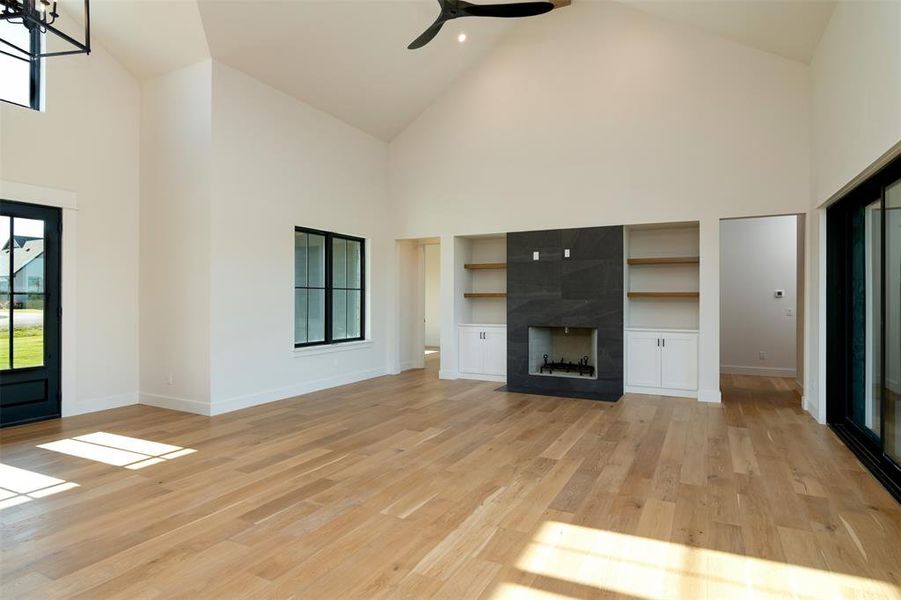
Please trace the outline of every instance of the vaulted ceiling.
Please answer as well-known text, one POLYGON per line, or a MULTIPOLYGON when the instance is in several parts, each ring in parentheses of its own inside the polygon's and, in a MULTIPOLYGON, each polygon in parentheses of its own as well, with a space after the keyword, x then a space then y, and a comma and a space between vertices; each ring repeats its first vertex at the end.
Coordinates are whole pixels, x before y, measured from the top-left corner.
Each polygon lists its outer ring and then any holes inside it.
MULTIPOLYGON (((408 51, 405 46, 432 22, 439 11, 436 0, 92 0, 93 36, 141 80, 211 57, 242 71, 382 139, 391 140, 452 84, 461 73, 477 62, 519 24, 516 20, 490 19, 463 19, 449 23, 433 42, 418 51, 408 51), (465 44, 456 39, 459 32, 468 34, 465 44)), ((646 13, 707 31, 794 60, 808 63, 835 6, 834 0, 618 0, 646 13)), ((573 6, 558 11, 579 11, 579 4, 612 0, 574 0, 573 6)), ((564 27, 566 18, 555 12, 536 19, 555 19, 564 27)))

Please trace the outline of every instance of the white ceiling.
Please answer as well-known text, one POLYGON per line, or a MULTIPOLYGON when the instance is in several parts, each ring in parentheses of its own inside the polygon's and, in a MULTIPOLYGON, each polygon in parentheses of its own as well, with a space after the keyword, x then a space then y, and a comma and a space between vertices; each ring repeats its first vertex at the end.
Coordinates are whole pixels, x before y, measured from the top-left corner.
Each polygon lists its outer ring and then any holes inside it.
POLYGON ((259 10, 260 18, 247 19, 248 3, 200 0, 200 9, 212 56, 382 139, 391 139, 403 129, 455 80, 462 71, 475 62, 496 43, 502 34, 514 24, 512 20, 471 19, 448 23, 436 39, 420 50, 410 51, 405 47, 434 21, 439 11, 436 0, 416 1, 309 1, 293 2, 258 0, 249 4, 259 10), (466 44, 457 43, 456 37, 460 31, 468 32, 466 44))
POLYGON ((753 47, 805 63, 809 63, 835 7, 836 0, 724 0, 720 1, 704 0, 618 0, 647 13, 715 33, 753 47))
MULTIPOLYGON (((451 85, 464 70, 479 61, 519 21, 491 19, 463 19, 447 24, 435 40, 421 50, 409 51, 405 47, 437 17, 438 7, 436 0, 91 0, 94 37, 139 78, 153 77, 211 56, 384 140, 391 140, 451 85), (455 36, 463 30, 469 35, 465 44, 458 43, 455 36)), ((699 28, 796 61, 809 62, 834 8, 834 0, 618 0, 646 13, 699 28)), ((612 0, 573 0, 577 3, 612 0)))

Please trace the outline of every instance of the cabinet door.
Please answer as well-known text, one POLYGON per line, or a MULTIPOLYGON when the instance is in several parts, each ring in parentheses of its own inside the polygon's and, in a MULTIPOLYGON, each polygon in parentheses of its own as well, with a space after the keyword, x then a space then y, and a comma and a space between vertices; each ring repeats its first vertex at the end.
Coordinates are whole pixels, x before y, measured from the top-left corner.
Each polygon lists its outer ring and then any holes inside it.
POLYGON ((483 341, 481 338, 482 330, 475 328, 463 327, 459 329, 459 368, 460 372, 479 373, 482 371, 482 363, 483 341))
POLYGON ((628 377, 627 384, 633 386, 660 387, 660 351, 659 342, 661 335, 655 332, 627 332, 627 365, 628 377))
POLYGON ((506 330, 502 329, 488 329, 485 331, 484 348, 484 356, 483 373, 489 375, 505 376, 506 372, 507 355, 506 350, 506 330))
POLYGON ((697 335, 691 334, 663 334, 664 341, 661 350, 661 387, 686 390, 696 390, 698 373, 697 335))

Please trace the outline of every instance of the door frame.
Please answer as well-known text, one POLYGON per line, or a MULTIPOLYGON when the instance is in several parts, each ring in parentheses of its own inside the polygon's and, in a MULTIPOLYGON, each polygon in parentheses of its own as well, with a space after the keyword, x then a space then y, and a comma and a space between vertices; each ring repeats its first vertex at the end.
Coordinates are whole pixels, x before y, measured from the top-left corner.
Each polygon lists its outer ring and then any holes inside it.
MULTIPOLYGON (((10 368, 1 373, 6 386, 25 386, 43 381, 45 391, 40 410, 34 408, 34 400, 6 408, 14 414, 25 411, 20 416, 6 415, 13 420, 0 424, 3 427, 11 427, 39 421, 61 418, 62 396, 61 390, 62 376, 61 366, 62 354, 61 329, 62 318, 61 285, 62 235, 62 210, 56 207, 13 201, 0 196, 0 210, 5 204, 10 222, 10 300, 11 316, 15 314, 16 287, 13 266, 12 238, 15 234, 15 221, 36 220, 43 224, 43 282, 41 286, 43 301, 42 360, 40 364, 15 368, 15 322, 11 319, 9 336, 10 368)), ((27 288, 22 294, 27 295, 27 288)))
POLYGON ((63 229, 61 244, 61 296, 63 316, 61 326, 61 376, 60 380, 61 400, 60 412, 62 417, 72 416, 111 407, 77 403, 76 357, 77 353, 77 304, 76 299, 77 285, 77 217, 78 213, 77 194, 70 191, 32 185, 24 183, 0 179, 0 197, 11 201, 51 207, 61 208, 63 229))
MULTIPOLYGON (((841 199, 827 208, 826 231, 826 415, 829 426, 878 480, 882 483, 895 498, 901 501, 901 465, 887 455, 885 451, 886 371, 886 352, 887 336, 885 330, 886 296, 886 283, 884 275, 880 277, 880 314, 873 317, 878 319, 880 331, 880 365, 882 398, 880 406, 880 440, 876 441, 850 418, 850 388, 848 351, 852 325, 848 316, 849 297, 848 292, 848 278, 851 272, 851 258, 849 250, 848 211, 867 207, 877 197, 885 209, 885 188, 901 178, 901 157, 897 157, 851 190, 841 199)), ((881 219, 880 252, 882 269, 886 260, 886 218, 881 219)))

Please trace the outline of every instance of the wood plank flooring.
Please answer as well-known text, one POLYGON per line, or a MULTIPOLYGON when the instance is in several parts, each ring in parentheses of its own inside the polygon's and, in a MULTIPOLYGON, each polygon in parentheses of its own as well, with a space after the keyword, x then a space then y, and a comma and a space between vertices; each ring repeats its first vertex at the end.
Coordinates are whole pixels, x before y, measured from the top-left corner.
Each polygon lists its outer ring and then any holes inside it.
POLYGON ((0 594, 4 598, 712 598, 901 598, 901 509, 829 430, 802 412, 790 381, 725 375, 722 406, 664 397, 626 396, 616 404, 495 392, 497 384, 438 380, 431 360, 430 367, 210 418, 139 406, 3 430, 2 463, 79 485, 44 497, 17 496, 22 503, 1 510, 0 594), (196 450, 136 470, 36 447, 98 431, 196 450))

